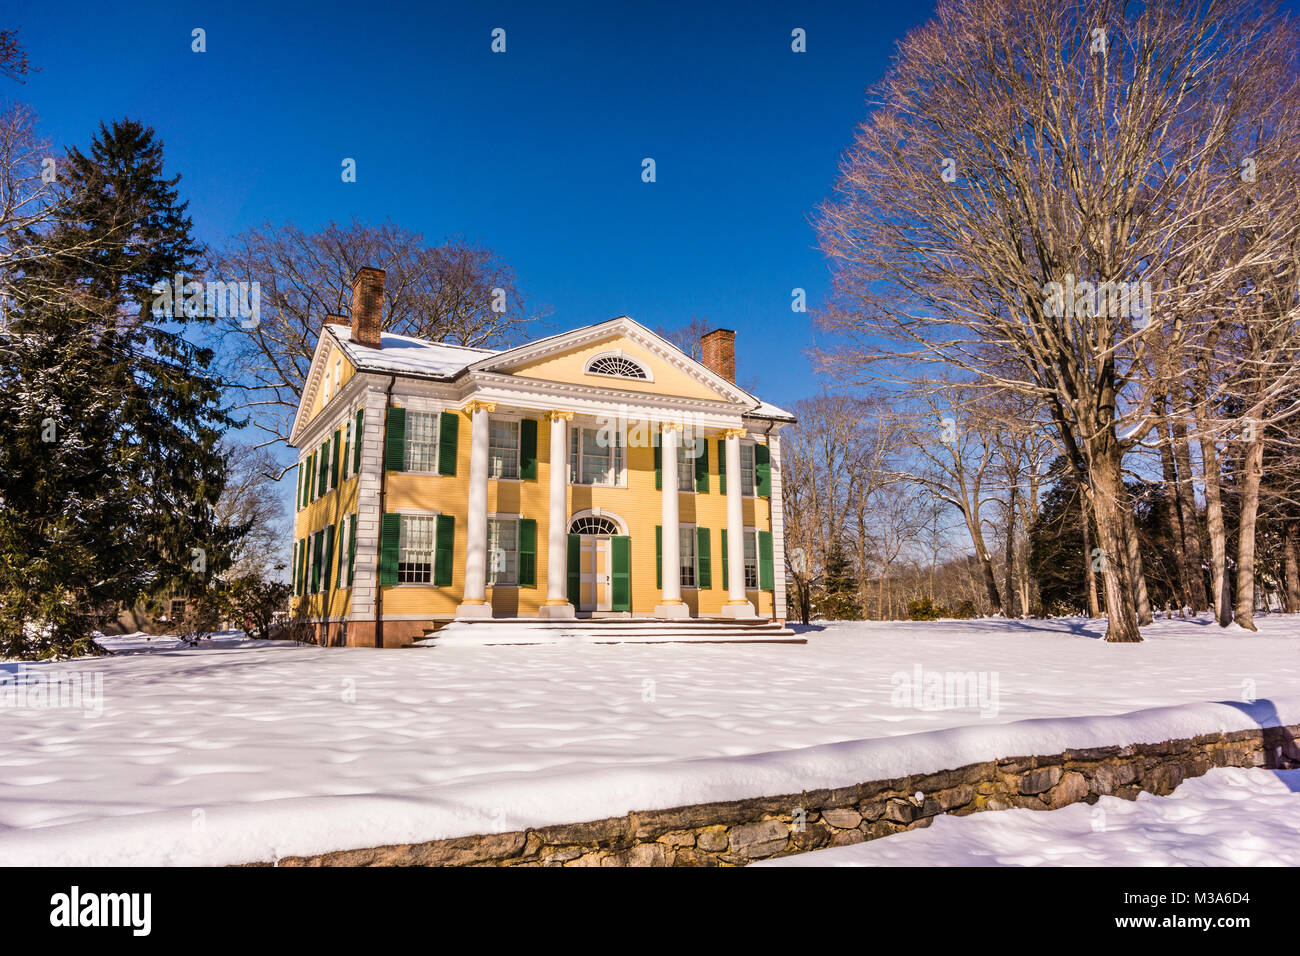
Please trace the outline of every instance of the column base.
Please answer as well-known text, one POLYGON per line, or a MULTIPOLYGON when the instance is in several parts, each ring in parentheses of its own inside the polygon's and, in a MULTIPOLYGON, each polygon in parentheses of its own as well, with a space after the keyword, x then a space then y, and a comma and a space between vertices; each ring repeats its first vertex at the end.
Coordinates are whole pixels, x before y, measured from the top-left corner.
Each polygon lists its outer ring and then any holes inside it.
POLYGON ((566 603, 553 605, 549 604, 542 605, 538 610, 538 617, 541 619, 574 619, 576 615, 576 610, 572 604, 565 602, 566 603))
POLYGON ((728 603, 721 608, 721 616, 726 618, 739 619, 752 619, 757 617, 756 611, 754 605, 748 601, 737 603, 728 603))
POLYGON ((491 618, 493 614, 492 606, 486 602, 476 603, 463 602, 457 606, 455 614, 458 619, 474 619, 491 618))
POLYGON ((674 604, 660 604, 655 606, 653 616, 657 618, 672 619, 686 619, 690 617, 690 607, 684 603, 680 601, 674 604))

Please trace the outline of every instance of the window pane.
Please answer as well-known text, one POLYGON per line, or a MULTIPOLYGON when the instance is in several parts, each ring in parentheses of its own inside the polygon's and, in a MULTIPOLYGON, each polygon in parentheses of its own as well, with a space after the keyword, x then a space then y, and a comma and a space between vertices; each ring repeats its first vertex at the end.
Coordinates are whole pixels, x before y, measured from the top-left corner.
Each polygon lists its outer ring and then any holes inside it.
POLYGON ((435 518, 431 516, 414 516, 402 515, 400 524, 398 576, 398 583, 432 583, 433 554, 434 548, 435 518))
POLYGON ((511 586, 517 584, 518 542, 518 522, 514 519, 488 519, 488 584, 495 586, 511 586))
POLYGON ((742 442, 740 449, 741 465, 741 480, 742 494, 748 496, 754 496, 756 487, 755 474, 754 445, 742 442))
POLYGON ((416 412, 408 411, 406 415, 405 428, 404 467, 406 471, 425 472, 437 471, 437 440, 438 414, 430 412, 416 412))
POLYGON ((570 483, 606 486, 617 485, 622 468, 623 454, 621 439, 617 433, 611 435, 604 429, 576 428, 571 432, 569 470, 570 483))
POLYGON ((695 553, 696 541, 695 529, 691 527, 680 527, 679 531, 681 575, 681 587, 696 587, 696 557, 695 553))
POLYGON ((489 420, 489 438, 490 478, 519 478, 519 423, 512 421, 489 420))
POLYGON ((756 532, 746 530, 743 536, 744 544, 744 563, 745 585, 746 589, 753 590, 758 589, 758 567, 756 537, 756 532))
POLYGON ((693 446, 688 444, 680 448, 678 452, 678 491, 694 493, 695 489, 695 469, 696 461, 693 456, 694 452, 693 446))

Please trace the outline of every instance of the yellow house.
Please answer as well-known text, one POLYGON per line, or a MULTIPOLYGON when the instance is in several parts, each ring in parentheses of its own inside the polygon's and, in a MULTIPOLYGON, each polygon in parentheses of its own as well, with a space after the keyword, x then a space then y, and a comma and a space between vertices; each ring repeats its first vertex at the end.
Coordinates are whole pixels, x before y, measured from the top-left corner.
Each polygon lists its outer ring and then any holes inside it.
POLYGON ((734 384, 734 332, 719 329, 704 336, 702 363, 625 316, 501 351, 466 348, 380 332, 384 272, 366 267, 354 278, 351 322, 329 316, 322 330, 289 440, 300 452, 293 551, 293 617, 313 624, 322 643, 390 647, 408 644, 447 621, 485 617, 551 619, 579 617, 775 619, 784 624, 785 595, 779 431, 794 418, 734 384))

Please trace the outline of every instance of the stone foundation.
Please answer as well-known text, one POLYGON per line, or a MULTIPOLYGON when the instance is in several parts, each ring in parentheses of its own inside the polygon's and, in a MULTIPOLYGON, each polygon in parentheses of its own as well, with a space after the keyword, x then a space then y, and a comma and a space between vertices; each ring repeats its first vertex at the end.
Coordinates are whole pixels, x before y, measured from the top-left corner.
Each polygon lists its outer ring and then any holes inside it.
MULTIPOLYGON (((376 647, 376 627, 374 621, 356 621, 342 622, 324 622, 317 620, 294 620, 289 625, 287 635, 293 639, 328 647, 348 646, 353 647, 376 647)), ((429 620, 422 621, 388 620, 383 623, 383 639, 385 648, 395 648, 406 647, 426 636, 425 631, 434 627, 437 622, 429 620)))
POLYGON ((280 859, 280 866, 485 866, 739 866, 761 859, 862 842, 930 824, 935 816, 1014 808, 1055 809, 1080 801, 1092 803, 1105 794, 1134 800, 1140 792, 1168 795, 1185 779, 1202 775, 1214 767, 1284 768, 1299 765, 1298 726, 1202 735, 1191 739, 1070 751, 1050 756, 1011 757, 934 773, 867 782, 844 788, 641 812, 601 820, 501 833, 280 859))

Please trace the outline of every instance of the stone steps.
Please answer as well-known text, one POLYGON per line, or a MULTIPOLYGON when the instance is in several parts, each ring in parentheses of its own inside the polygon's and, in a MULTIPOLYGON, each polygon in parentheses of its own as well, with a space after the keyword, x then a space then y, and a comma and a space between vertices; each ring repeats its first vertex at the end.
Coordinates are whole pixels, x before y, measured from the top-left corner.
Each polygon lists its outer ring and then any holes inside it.
POLYGON ((495 618, 489 619, 455 621, 436 629, 426 630, 426 639, 414 646, 435 646, 560 643, 754 643, 759 642, 806 643, 805 639, 773 620, 690 619, 666 621, 646 618, 629 619, 552 620, 495 618))

